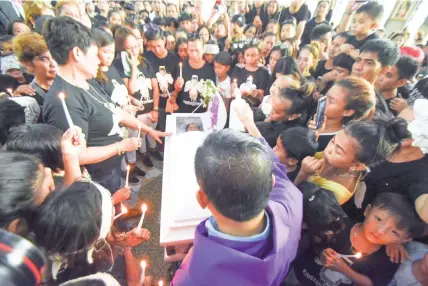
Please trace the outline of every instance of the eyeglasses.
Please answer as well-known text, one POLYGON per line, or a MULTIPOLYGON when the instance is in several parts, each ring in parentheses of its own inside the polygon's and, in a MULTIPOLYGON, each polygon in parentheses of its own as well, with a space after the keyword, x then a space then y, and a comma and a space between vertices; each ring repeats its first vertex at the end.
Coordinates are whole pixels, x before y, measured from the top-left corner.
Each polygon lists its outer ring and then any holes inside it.
POLYGON ((192 33, 188 35, 188 39, 191 40, 201 39, 201 36, 197 33, 192 33))

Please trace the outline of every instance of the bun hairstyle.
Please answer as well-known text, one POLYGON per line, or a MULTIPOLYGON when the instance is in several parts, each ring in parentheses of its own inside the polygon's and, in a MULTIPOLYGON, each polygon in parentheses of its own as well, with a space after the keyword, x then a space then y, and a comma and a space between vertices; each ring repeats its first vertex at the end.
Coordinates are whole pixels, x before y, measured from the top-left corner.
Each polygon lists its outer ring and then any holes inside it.
POLYGON ((12 43, 12 48, 17 57, 20 62, 31 62, 36 56, 40 56, 48 51, 48 47, 44 39, 40 34, 33 32, 27 33, 19 35, 13 38, 12 43))
POLYGON ((303 222, 306 224, 313 243, 318 246, 317 248, 323 249, 331 245, 336 241, 336 237, 345 229, 345 221, 346 215, 332 192, 322 188, 314 183, 304 182, 296 186, 303 192, 303 207, 304 211, 303 216, 303 222))
POLYGON ((297 114, 301 114, 303 118, 308 115, 309 108, 313 105, 311 103, 312 99, 312 95, 316 89, 315 84, 311 83, 305 83, 302 85, 297 82, 293 81, 289 81, 288 87, 279 90, 279 95, 281 99, 286 99, 291 101, 291 105, 287 113, 290 115, 297 114))
POLYGON ((377 164, 389 158, 400 149, 402 140, 411 138, 411 134, 407 129, 407 122, 401 118, 390 118, 385 116, 373 118, 371 121, 366 120, 362 121, 352 121, 349 125, 345 127, 345 132, 353 137, 359 144, 356 156, 358 161, 368 166, 377 164))

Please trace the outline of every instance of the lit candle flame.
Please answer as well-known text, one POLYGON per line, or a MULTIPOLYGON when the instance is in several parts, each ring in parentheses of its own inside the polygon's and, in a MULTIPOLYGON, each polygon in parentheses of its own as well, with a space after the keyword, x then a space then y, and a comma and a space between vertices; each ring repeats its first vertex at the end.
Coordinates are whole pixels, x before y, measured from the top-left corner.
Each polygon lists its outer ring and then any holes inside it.
POLYGON ((130 165, 127 165, 127 171, 131 170, 130 169, 130 165))
POLYGON ((358 251, 355 255, 355 259, 356 258, 358 259, 362 257, 362 254, 359 252, 358 251))
POLYGON ((147 264, 145 260, 144 260, 142 261, 141 262, 141 266, 144 270, 146 268, 147 264))
POLYGON ((159 286, 163 286, 164 284, 164 283, 161 279, 158 284, 159 286))
POLYGON ((63 92, 62 92, 58 94, 58 97, 62 100, 66 99, 65 98, 65 96, 63 92))
POLYGON ((145 213, 146 213, 147 209, 147 205, 145 204, 143 204, 142 207, 142 212, 145 213))
POLYGON ((121 210, 123 214, 126 214, 128 211, 126 207, 122 204, 121 205, 121 210))

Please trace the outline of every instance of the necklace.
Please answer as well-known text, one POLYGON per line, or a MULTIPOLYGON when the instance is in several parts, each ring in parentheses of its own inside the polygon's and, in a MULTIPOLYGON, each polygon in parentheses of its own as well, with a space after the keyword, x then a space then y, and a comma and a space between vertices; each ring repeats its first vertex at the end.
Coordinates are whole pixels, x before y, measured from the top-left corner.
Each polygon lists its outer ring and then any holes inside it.
POLYGON ((92 87, 89 83, 90 90, 91 88, 100 99, 101 97, 101 100, 100 100, 95 97, 88 91, 83 89, 86 93, 90 95, 90 97, 91 97, 99 103, 101 104, 110 111, 114 114, 116 114, 116 106, 112 103, 108 102, 105 98, 96 91, 94 87, 92 87))

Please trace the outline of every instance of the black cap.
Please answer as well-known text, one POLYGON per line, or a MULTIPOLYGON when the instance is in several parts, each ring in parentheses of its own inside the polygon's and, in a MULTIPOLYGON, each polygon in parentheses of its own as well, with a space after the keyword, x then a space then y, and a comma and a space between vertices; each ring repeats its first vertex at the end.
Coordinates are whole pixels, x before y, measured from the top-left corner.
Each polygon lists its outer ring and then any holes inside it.
POLYGON ((245 17, 243 15, 239 14, 232 16, 231 22, 240 26, 241 27, 243 27, 245 24, 245 17))

